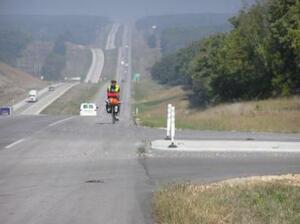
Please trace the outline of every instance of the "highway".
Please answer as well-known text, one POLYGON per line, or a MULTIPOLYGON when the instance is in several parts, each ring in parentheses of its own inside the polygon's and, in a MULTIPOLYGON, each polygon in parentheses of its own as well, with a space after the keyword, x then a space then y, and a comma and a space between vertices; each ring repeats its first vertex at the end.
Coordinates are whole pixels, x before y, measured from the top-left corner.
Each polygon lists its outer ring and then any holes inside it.
POLYGON ((56 89, 53 91, 48 91, 48 87, 45 88, 39 91, 38 92, 38 101, 34 103, 28 103, 26 98, 23 100, 14 105, 13 106, 14 114, 17 115, 37 115, 39 114, 47 107, 60 97, 70 89, 80 83, 78 82, 67 82, 65 83, 59 83, 52 85, 56 89))
POLYGON ((104 61, 105 59, 103 50, 99 48, 95 49, 93 48, 91 49, 92 53, 92 63, 89 70, 85 80, 86 83, 98 83, 100 79, 104 65, 104 61))
MULTIPOLYGON (((153 224, 151 194, 165 183, 189 181, 203 183, 235 177, 258 175, 296 173, 300 173, 300 153, 270 152, 176 152, 151 149, 147 144, 151 141, 165 137, 165 131, 156 129, 139 127, 135 126, 131 117, 131 101, 130 97, 131 87, 131 31, 130 26, 125 26, 122 46, 119 50, 119 61, 122 56, 128 63, 128 67, 118 64, 117 80, 126 80, 121 83, 122 95, 122 111, 119 123, 112 125, 109 115, 104 113, 105 85, 95 99, 100 107, 99 116, 93 117, 65 116, 61 117, 49 116, 29 116, 4 117, 0 118, 0 224, 14 224, 18 223, 27 224, 41 223, 45 224, 64 223, 80 224, 84 223, 133 224, 153 224), (138 148, 148 148, 146 155, 140 155, 138 148)), ((252 139, 259 141, 271 141, 300 142, 300 134, 271 134, 228 132, 177 131, 177 139, 241 140, 252 139)))
POLYGON ((111 50, 116 48, 115 41, 116 43, 116 36, 120 26, 120 24, 116 23, 114 23, 110 32, 107 39, 106 50, 111 50))
MULTIPOLYGON (((93 48, 91 49, 92 53, 92 63, 89 70, 85 80, 85 83, 97 83, 101 80, 100 79, 103 69, 105 61, 105 56, 103 50, 99 48, 93 48)), ((106 45, 106 50, 111 50, 116 48, 116 37, 120 24, 114 23, 108 35, 106 45)))

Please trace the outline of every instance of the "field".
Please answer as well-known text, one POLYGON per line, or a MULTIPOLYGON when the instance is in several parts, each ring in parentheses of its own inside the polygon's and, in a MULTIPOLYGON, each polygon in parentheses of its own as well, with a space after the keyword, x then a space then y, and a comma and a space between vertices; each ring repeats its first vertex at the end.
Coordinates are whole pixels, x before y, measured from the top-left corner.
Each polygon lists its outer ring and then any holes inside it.
POLYGON ((139 112, 137 116, 141 125, 153 127, 164 127, 166 123, 166 110, 168 102, 176 106, 176 127, 199 130, 239 131, 275 132, 290 133, 300 133, 300 97, 298 96, 265 100, 223 104, 206 108, 194 107, 191 100, 192 92, 185 89, 181 86, 172 87, 159 85, 149 77, 144 76, 140 82, 135 84, 135 104, 134 106, 138 108, 139 112))
POLYGON ((206 185, 184 184, 176 185, 172 185, 165 187, 154 195, 154 208, 155 220, 157 224, 164 224, 168 223, 177 224, 193 224, 197 223, 210 224, 221 224, 225 223, 232 224, 263 224, 267 223, 278 224, 286 223, 292 224, 300 223, 300 175, 285 175, 287 176, 263 177, 257 177, 246 179, 238 179, 206 185))

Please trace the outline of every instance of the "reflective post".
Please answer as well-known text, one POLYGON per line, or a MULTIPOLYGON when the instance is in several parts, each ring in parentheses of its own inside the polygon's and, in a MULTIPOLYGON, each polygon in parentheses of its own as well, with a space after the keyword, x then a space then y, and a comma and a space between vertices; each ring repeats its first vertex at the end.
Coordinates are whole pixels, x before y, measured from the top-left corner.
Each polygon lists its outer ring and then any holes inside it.
POLYGON ((175 128, 176 130, 175 121, 175 108, 173 105, 171 108, 171 145, 170 143, 169 148, 177 148, 177 146, 175 144, 175 128))
POLYGON ((167 132, 166 137, 165 139, 167 140, 171 140, 171 121, 172 105, 170 104, 168 104, 167 111, 167 132))

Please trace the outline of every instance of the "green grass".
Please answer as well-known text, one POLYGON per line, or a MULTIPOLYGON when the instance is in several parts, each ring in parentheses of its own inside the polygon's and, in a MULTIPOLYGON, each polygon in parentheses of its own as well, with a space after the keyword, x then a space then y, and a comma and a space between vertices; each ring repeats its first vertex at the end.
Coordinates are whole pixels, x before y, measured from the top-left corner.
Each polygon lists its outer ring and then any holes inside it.
POLYGON ((42 114, 61 115, 79 115, 79 111, 81 103, 88 102, 90 102, 94 97, 98 91, 100 87, 99 85, 93 84, 80 84, 74 87, 66 93, 43 111, 42 110, 42 114))
POLYGON ((196 224, 194 223, 211 224, 225 223, 232 224, 264 224, 268 223, 277 224, 295 224, 300 223, 300 189, 299 178, 297 184, 288 184, 289 182, 285 180, 243 182, 236 184, 227 183, 208 186, 188 184, 182 184, 169 186, 154 194, 154 204, 155 220, 157 224, 196 224))
POLYGON ((83 62, 82 70, 80 71, 81 77, 80 75, 81 79, 81 80, 85 80, 86 77, 89 71, 90 67, 92 63, 92 58, 93 58, 91 50, 87 49, 86 49, 84 53, 85 57, 84 61, 83 62))
POLYGON ((269 132, 300 133, 300 97, 298 96, 265 100, 244 102, 227 104, 222 104, 205 108, 201 108, 193 107, 189 99, 192 93, 191 91, 186 91, 180 86, 173 87, 163 86, 154 81, 149 77, 144 76, 139 83, 136 83, 134 88, 135 92, 134 96, 135 102, 134 107, 139 108, 139 112, 138 117, 140 121, 139 123, 145 126, 156 127, 164 127, 166 124, 166 110, 168 102, 176 106, 176 127, 184 129, 205 130, 232 131, 248 131, 269 132))

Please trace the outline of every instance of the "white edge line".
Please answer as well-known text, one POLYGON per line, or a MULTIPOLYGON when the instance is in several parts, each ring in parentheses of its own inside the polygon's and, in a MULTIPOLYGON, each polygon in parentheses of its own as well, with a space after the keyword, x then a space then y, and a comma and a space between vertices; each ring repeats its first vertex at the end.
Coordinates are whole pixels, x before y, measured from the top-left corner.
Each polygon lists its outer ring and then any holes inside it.
POLYGON ((48 127, 52 127, 67 121, 72 119, 75 117, 73 116, 66 118, 55 122, 49 125, 48 126, 48 127))
POLYGON ((22 142, 26 140, 24 138, 19 140, 18 140, 6 146, 5 149, 9 149, 22 142))

